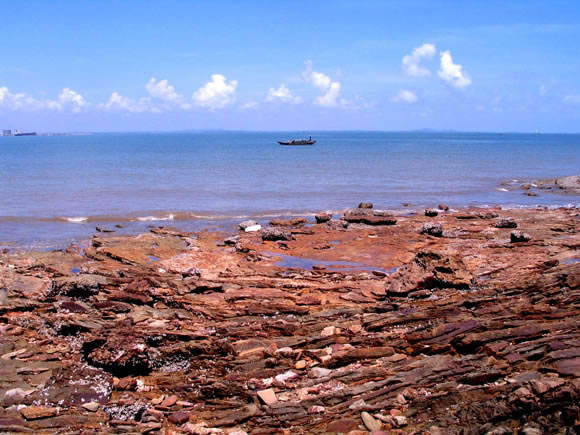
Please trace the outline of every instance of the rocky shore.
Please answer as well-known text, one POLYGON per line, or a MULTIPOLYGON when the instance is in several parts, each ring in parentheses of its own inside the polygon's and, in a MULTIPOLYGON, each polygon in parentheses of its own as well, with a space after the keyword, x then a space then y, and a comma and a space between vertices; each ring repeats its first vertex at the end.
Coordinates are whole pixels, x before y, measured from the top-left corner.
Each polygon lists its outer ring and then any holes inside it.
POLYGON ((3 253, 0 257, 0 432, 71 433, 350 433, 510 434, 575 433, 580 429, 580 242, 578 209, 473 209, 449 212, 444 205, 418 216, 395 216, 364 206, 337 218, 322 213, 311 223, 299 219, 232 234, 212 232, 186 233, 162 226, 134 238, 99 232, 87 247, 72 246, 59 252, 3 253))
POLYGON ((572 176, 544 179, 539 179, 524 181, 514 180, 503 182, 502 185, 505 190, 522 190, 525 195, 532 196, 538 196, 542 193, 556 193, 574 195, 580 195, 580 175, 574 175, 572 176))

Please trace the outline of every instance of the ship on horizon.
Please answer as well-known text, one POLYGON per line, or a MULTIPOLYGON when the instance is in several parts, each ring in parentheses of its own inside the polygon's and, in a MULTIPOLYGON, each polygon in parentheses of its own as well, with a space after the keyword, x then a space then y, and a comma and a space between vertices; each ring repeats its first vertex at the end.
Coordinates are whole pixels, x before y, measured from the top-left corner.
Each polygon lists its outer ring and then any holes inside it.
POLYGON ((312 138, 310 135, 309 139, 302 139, 294 140, 294 139, 287 141, 279 141, 277 142, 281 145, 312 145, 316 143, 316 140, 312 140, 312 138))
POLYGON ((37 133, 35 132, 22 132, 18 130, 17 129, 14 133, 14 136, 37 136, 37 133))

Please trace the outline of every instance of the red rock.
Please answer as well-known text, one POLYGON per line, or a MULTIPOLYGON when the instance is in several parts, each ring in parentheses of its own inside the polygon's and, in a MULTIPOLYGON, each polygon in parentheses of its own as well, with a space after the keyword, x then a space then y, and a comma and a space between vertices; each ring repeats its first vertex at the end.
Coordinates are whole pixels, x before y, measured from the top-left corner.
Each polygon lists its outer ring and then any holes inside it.
POLYGON ((278 400, 275 393, 273 389, 265 389, 267 390, 262 390, 257 393, 258 397, 262 400, 264 404, 269 405, 271 405, 277 402, 278 400))
POLYGON ((56 416, 58 413, 58 408, 44 407, 30 406, 20 410, 20 412, 26 420, 34 420, 48 418, 56 416))
POLYGON ((270 225, 275 226, 287 226, 285 227, 303 225, 307 223, 307 220, 304 218, 295 218, 293 219, 274 219, 270 221, 270 225))
POLYGON ((160 406, 165 408, 169 408, 175 404, 177 402, 178 398, 176 395, 171 395, 164 399, 160 404, 160 406))
POLYGON ((174 413, 173 413, 168 416, 168 420, 172 423, 176 425, 181 425, 189 421, 190 415, 190 413, 185 411, 179 411, 174 413))
POLYGON ((347 433, 358 428, 359 422, 352 419, 339 419, 333 421, 327 425, 326 430, 327 432, 336 433, 347 433))

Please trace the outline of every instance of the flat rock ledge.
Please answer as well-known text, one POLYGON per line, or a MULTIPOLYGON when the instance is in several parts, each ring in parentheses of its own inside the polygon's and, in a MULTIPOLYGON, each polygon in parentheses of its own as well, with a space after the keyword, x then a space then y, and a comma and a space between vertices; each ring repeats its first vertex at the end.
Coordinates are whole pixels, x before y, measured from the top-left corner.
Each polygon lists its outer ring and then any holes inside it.
POLYGON ((162 226, 135 237, 98 232, 87 249, 73 246, 58 252, 11 252, 0 254, 0 433, 187 433, 192 434, 349 433, 467 434, 490 433, 577 433, 580 429, 580 240, 579 209, 530 210, 472 209, 438 214, 436 223, 446 230, 441 238, 416 230, 432 223, 433 216, 391 216, 368 207, 348 212, 343 220, 308 226, 297 220, 276 228, 233 234, 211 232, 189 233, 162 226))

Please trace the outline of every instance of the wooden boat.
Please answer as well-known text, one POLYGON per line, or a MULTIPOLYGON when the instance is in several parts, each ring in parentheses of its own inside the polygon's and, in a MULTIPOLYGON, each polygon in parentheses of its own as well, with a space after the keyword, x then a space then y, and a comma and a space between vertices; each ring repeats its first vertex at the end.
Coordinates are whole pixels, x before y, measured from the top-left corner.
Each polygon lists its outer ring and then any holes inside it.
POLYGON ((303 139, 284 141, 278 141, 279 144, 282 145, 296 146, 299 145, 312 145, 316 143, 316 140, 312 140, 311 136, 309 139, 303 139))

